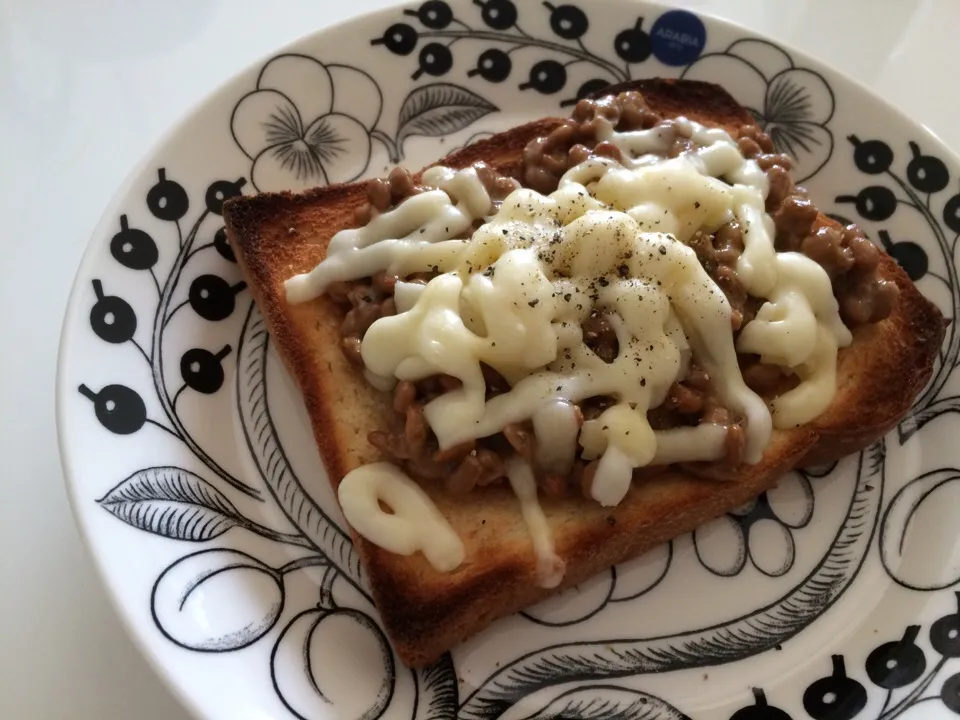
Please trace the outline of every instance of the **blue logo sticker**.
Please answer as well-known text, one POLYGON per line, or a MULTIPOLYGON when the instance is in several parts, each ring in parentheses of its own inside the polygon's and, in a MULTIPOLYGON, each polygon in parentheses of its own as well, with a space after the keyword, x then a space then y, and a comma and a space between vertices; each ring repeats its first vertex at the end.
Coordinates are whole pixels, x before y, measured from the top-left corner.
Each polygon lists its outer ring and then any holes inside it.
POLYGON ((673 10, 665 13, 656 20, 650 32, 652 52, 659 61, 668 66, 680 66, 689 64, 698 58, 703 51, 706 39, 706 29, 701 20, 693 13, 682 10, 673 10))

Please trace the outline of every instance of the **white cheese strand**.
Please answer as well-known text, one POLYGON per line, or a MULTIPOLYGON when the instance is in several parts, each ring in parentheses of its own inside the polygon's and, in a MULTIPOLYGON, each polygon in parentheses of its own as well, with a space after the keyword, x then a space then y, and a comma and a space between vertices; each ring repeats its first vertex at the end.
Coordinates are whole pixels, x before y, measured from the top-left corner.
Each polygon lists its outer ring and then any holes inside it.
POLYGON ((774 260, 777 270, 778 284, 769 301, 763 305, 752 322, 745 326, 736 345, 741 352, 759 354, 764 362, 796 367, 804 363, 814 350, 818 323, 823 323, 840 347, 847 347, 852 341, 852 335, 839 319, 839 305, 834 295, 829 278, 821 266, 807 256, 793 252, 778 253, 774 260))
POLYGON ((376 545, 396 554, 408 556, 420 551, 431 565, 440 572, 451 572, 462 564, 465 554, 464 544, 423 489, 394 464, 381 462, 359 467, 346 475, 338 486, 338 499, 347 521, 360 535, 376 545), (382 501, 392 512, 386 512, 379 506, 382 501))
POLYGON ((576 458, 577 442, 580 431, 577 409, 571 402, 561 399, 553 399, 545 403, 535 410, 531 418, 536 441, 536 464, 546 472, 561 476, 569 475, 576 458))
POLYGON ((567 564, 555 553, 553 537, 548 523, 538 499, 536 481, 532 470, 526 461, 514 456, 506 461, 506 473, 512 488, 519 501, 521 513, 531 539, 537 565, 536 574, 538 585, 549 590, 556 587, 562 582, 567 564))
POLYGON ((810 419, 819 415, 829 407, 836 389, 836 370, 838 346, 835 335, 822 323, 818 328, 812 354, 794 370, 802 381, 797 387, 776 397, 771 404, 774 423, 777 428, 793 428, 807 423, 810 419))
POLYGON ((492 201, 473 167, 457 172, 445 168, 434 168, 423 174, 422 184, 433 189, 410 196, 396 207, 375 217, 362 228, 341 230, 330 240, 326 259, 309 272, 293 276, 285 282, 286 299, 293 304, 305 302, 321 296, 332 282, 353 280, 382 272, 403 275, 435 269, 443 272, 454 268, 467 242, 458 239, 469 233, 474 220, 492 211, 492 201))

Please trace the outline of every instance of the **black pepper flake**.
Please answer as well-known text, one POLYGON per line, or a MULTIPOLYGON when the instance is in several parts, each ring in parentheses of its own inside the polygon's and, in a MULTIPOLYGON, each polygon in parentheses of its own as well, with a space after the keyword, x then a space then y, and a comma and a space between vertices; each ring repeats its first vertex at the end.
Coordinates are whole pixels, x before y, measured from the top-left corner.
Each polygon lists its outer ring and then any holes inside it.
POLYGON ((609 426, 605 425, 601 427, 602 431, 607 431, 609 428, 609 426))
POLYGON ((503 236, 507 236, 508 235, 508 231, 506 228, 502 230, 502 234, 503 236))
POLYGON ((556 392, 560 392, 562 390, 562 386, 560 385, 559 384, 556 388, 556 392))
POLYGON ((434 265, 430 268, 433 273, 438 273, 439 271, 439 267, 438 265, 434 265))
POLYGON ((695 201, 694 205, 695 209, 699 209, 701 207, 701 203, 699 201, 695 201))
POLYGON ((667 249, 664 247, 666 246, 660 246, 658 252, 659 250, 660 255, 666 255, 667 253, 667 249))
POLYGON ((602 287, 606 288, 609 284, 609 280, 605 277, 601 277, 597 279, 597 283, 602 287))
POLYGON ((539 303, 539 299, 535 299, 530 301, 529 300, 528 304, 531 308, 535 307, 539 303))
POLYGON ((645 378, 641 378, 640 383, 641 387, 645 387, 646 385, 646 380, 645 378))
POLYGON ((563 297, 564 301, 569 302, 571 301, 572 295, 571 293, 566 293, 563 297))
POLYGON ((629 270, 628 266, 625 264, 621 264, 617 269, 618 274, 621 278, 625 278, 628 276, 629 270))

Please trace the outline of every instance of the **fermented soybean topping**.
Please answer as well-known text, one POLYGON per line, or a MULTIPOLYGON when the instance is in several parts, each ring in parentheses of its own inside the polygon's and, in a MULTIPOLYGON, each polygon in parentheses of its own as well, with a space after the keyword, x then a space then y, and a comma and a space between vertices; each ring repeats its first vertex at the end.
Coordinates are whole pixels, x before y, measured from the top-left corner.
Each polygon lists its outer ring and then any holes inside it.
MULTIPOLYGON (((586 494, 606 506, 619 504, 633 480, 672 463, 698 461, 758 462, 773 427, 790 427, 814 419, 833 400, 837 349, 851 342, 835 294, 838 282, 855 267, 850 234, 827 238, 834 255, 813 247, 803 191, 785 185, 770 152, 769 138, 750 132, 737 139, 681 118, 662 123, 637 105, 578 105, 572 135, 532 143, 526 156, 528 189, 479 169, 432 168, 415 188, 406 176, 402 192, 372 184, 365 226, 336 234, 326 260, 311 272, 287 281, 288 300, 304 301, 328 292, 350 308, 343 327, 345 349, 377 388, 393 388, 398 427, 370 437, 389 459, 421 478, 445 478, 450 489, 462 491, 507 477, 519 498, 537 558, 539 583, 546 585, 563 574, 537 500, 536 486, 547 495, 563 493, 567 478, 580 482, 586 494), (800 231, 800 252, 776 252, 800 231), (773 396, 769 407, 745 381, 744 376, 773 396)), ((348 498, 347 520, 363 535, 379 532, 377 485, 351 473, 340 486, 348 498)), ((882 311, 884 292, 876 291, 870 309, 871 322, 882 311)), ((858 283, 869 285, 869 262, 861 261, 858 283)), ((381 483, 403 483, 391 464, 381 483)))
MULTIPOLYGON (((764 208, 772 217, 775 229, 777 250, 801 252, 820 264, 830 277, 844 323, 851 327, 878 322, 890 315, 897 296, 897 285, 880 277, 877 271, 879 251, 854 224, 841 229, 816 225, 818 212, 803 188, 794 185, 789 175, 791 160, 789 156, 776 153, 772 140, 755 126, 745 126, 738 129, 737 149, 767 175, 769 185, 764 208)), ((578 103, 571 117, 547 136, 532 141, 524 151, 524 185, 546 193, 553 191, 566 171, 590 157, 607 157, 622 161, 624 149, 622 144, 609 141, 611 131, 623 138, 647 129, 657 141, 657 147, 650 151, 659 156, 673 157, 690 151, 699 140, 691 136, 689 125, 681 118, 664 119, 648 107, 639 92, 625 92, 594 100, 584 99, 578 103)), ((735 286, 731 295, 735 315, 750 312, 746 296, 733 280, 713 276, 727 293, 723 280, 735 286)))

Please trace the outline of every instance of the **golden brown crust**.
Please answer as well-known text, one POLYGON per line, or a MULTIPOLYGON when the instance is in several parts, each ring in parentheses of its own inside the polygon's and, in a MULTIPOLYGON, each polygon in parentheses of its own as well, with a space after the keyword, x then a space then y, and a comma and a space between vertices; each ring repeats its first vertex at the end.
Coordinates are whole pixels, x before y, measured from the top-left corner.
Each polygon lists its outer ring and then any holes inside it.
MULTIPOLYGON (((563 587, 579 583, 606 567, 624 561, 740 505, 771 486, 790 468, 833 459, 863 448, 895 426, 929 378, 944 332, 942 317, 891 258, 883 256, 882 275, 900 286, 900 299, 890 319, 856 331, 854 346, 839 353, 837 399, 814 424, 787 432, 776 432, 759 465, 741 467, 733 481, 704 480, 676 469, 633 487, 617 508, 607 509, 578 497, 542 502, 560 555, 568 565, 563 587)), ((283 360, 302 391, 322 458, 334 489, 347 472, 377 457, 366 439, 368 432, 380 428, 390 413, 388 397, 372 389, 341 354, 338 314, 326 299, 289 307, 284 300, 283 281, 295 273, 309 270, 323 258, 327 242, 336 231, 352 225, 354 211, 366 201, 361 183, 316 189, 300 194, 280 193, 233 199, 224 210, 228 237, 283 360)), ((420 554, 406 558, 382 550, 354 534, 383 622, 401 659, 410 666, 423 666, 497 618, 517 611, 551 594, 535 585, 535 560, 517 502, 507 487, 488 488, 465 497, 451 497, 438 484, 422 483, 464 542, 467 559, 454 573, 435 572, 420 554)), ((665 115, 680 115, 733 131, 752 119, 723 89, 703 83, 650 80, 629 85, 641 91, 651 108, 665 115)), ((461 168, 481 159, 505 174, 519 176, 521 151, 528 141, 555 128, 563 119, 549 118, 513 129, 462 149, 443 159, 444 164, 461 168)))

